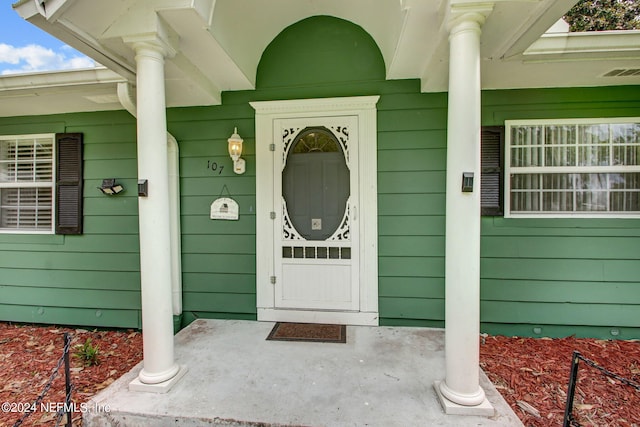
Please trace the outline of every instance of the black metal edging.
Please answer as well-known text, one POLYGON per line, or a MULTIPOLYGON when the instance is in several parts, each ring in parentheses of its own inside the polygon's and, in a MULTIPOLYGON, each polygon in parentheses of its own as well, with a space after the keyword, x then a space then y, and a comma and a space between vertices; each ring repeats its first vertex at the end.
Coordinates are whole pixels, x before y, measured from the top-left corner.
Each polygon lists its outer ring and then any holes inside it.
POLYGON ((70 375, 70 367, 69 354, 70 342, 71 340, 69 334, 65 332, 64 334, 65 348, 64 354, 65 376, 65 406, 67 418, 66 427, 72 427, 71 399, 71 393, 72 389, 70 375))
POLYGON ((567 401, 565 407, 565 411, 563 421, 563 427, 570 427, 573 423, 573 418, 572 414, 573 410, 573 404, 575 393, 575 388, 577 380, 579 361, 581 357, 580 353, 578 351, 574 351, 572 357, 572 361, 570 374, 567 395, 567 401))
POLYGON ((55 426, 58 427, 62 416, 65 412, 67 416, 66 427, 72 427, 72 413, 73 409, 71 403, 71 399, 72 385, 70 379, 70 368, 69 355, 71 339, 68 333, 64 333, 64 347, 63 354, 59 359, 47 383, 40 394, 24 413, 21 418, 14 423, 13 427, 19 427, 30 416, 41 408, 45 396, 52 386, 54 381, 57 376, 62 365, 64 362, 65 368, 65 398, 64 407, 57 411, 56 421, 55 426))
POLYGON ((573 403, 575 394, 575 390, 578 379, 578 375, 579 361, 581 360, 587 365, 600 371, 604 376, 615 379, 623 385, 630 386, 640 393, 640 384, 616 374, 599 365, 593 361, 581 355, 579 351, 574 351, 573 354, 567 394, 567 400, 563 422, 563 427, 580 427, 581 425, 573 417, 573 403))

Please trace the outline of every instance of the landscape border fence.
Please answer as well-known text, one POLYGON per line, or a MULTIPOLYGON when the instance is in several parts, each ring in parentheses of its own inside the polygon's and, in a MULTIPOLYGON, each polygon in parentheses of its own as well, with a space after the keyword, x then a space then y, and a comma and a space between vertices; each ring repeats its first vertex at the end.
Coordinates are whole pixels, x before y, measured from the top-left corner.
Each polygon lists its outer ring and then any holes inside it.
POLYGON ((640 393, 640 384, 616 374, 601 366, 589 359, 583 356, 578 351, 574 351, 573 354, 567 394, 567 400, 565 408, 565 412, 563 422, 563 427, 579 427, 583 426, 573 417, 573 411, 575 392, 578 379, 579 362, 582 361, 587 365, 599 371, 605 376, 619 381, 621 385, 630 386, 640 393))
POLYGON ((39 411, 42 406, 44 398, 51 388, 60 371, 60 369, 64 364, 65 378, 65 400, 63 405, 57 405, 61 407, 56 412, 55 426, 59 427, 63 416, 66 412, 66 427, 72 427, 72 411, 71 396, 73 388, 71 383, 69 354, 71 339, 69 333, 64 333, 64 348, 63 353, 52 372, 50 377, 39 396, 34 401, 26 410, 20 418, 14 423, 13 427, 19 427, 33 414, 39 411))

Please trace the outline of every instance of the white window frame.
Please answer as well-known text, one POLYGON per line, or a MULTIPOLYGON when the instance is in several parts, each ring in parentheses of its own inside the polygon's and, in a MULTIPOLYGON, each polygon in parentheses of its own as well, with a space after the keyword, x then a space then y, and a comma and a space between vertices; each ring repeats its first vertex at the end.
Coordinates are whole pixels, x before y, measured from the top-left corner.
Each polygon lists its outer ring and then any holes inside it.
MULTIPOLYGON (((505 136, 504 163, 505 167, 504 186, 504 209, 505 217, 524 218, 640 218, 640 212, 602 211, 559 211, 511 212, 511 200, 512 188, 511 175, 516 173, 527 174, 542 174, 546 173, 561 174, 598 173, 640 173, 640 165, 634 166, 617 166, 613 165, 601 166, 527 166, 515 167, 511 165, 512 146, 511 141, 512 128, 519 126, 544 126, 573 125, 577 126, 582 125, 640 124, 640 117, 619 117, 613 118, 558 119, 512 120, 505 121, 505 136)), ((609 147, 612 145, 610 132, 609 147)), ((578 134, 576 129, 576 139, 578 134)))
POLYGON ((4 182, 0 181, 0 189, 9 188, 51 188, 51 227, 45 230, 10 228, 0 228, 0 234, 55 234, 56 206, 56 173, 57 169, 56 158, 56 142, 55 133, 45 133, 43 134, 0 135, 0 139, 5 140, 12 140, 46 139, 51 139, 52 153, 51 164, 52 172, 50 181, 24 181, 4 182))

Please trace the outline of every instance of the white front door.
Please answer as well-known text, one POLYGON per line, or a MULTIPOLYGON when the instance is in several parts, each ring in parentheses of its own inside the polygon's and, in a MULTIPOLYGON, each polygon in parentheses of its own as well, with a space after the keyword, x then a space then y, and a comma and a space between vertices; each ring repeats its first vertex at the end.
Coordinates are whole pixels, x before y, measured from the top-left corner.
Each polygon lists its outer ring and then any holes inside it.
POLYGON ((274 228, 275 294, 275 308, 300 309, 343 310, 357 311, 359 307, 359 232, 357 225, 358 199, 358 134, 357 117, 352 116, 276 120, 274 124, 274 202, 276 213, 273 223, 274 228))
POLYGON ((256 292, 258 320, 371 325, 378 325, 376 139, 376 96, 363 97, 251 102, 256 111, 256 292))

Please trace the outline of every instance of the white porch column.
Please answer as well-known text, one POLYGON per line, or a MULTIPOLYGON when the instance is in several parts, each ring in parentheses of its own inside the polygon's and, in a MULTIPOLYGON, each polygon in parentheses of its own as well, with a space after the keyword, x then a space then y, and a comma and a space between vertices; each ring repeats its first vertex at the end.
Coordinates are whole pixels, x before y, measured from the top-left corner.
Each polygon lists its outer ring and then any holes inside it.
POLYGON ((480 292, 480 117, 481 112, 480 97, 481 92, 480 73, 480 44, 481 26, 484 22, 484 13, 492 9, 484 2, 478 10, 466 6, 464 12, 455 16, 450 27, 450 56, 448 106, 446 195, 445 328, 446 377, 436 387, 446 413, 458 414, 493 415, 493 410, 479 384, 479 360, 480 292), (462 192, 462 180, 464 172, 474 173, 473 192, 462 192))
POLYGON ((138 178, 148 180, 148 196, 139 197, 139 222, 143 350, 143 367, 137 379, 130 384, 130 390, 164 392, 185 372, 174 361, 173 313, 172 308, 172 273, 171 250, 169 171, 167 156, 167 136, 164 67, 164 57, 173 52, 166 43, 152 36, 139 39, 128 39, 136 53, 137 73, 137 140, 138 178))

